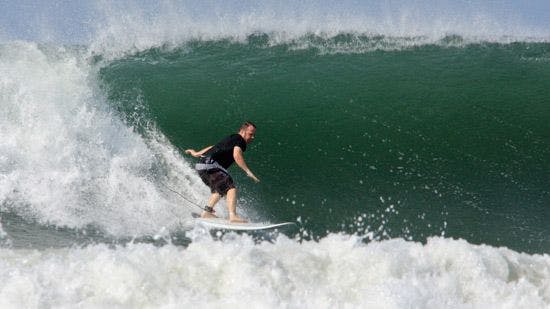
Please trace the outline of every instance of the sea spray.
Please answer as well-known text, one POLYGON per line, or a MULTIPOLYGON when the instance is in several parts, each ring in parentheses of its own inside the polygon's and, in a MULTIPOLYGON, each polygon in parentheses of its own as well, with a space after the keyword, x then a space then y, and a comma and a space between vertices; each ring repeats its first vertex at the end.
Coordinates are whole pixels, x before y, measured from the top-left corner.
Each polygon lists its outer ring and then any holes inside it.
POLYGON ((93 72, 80 53, 59 48, 21 42, 1 45, 0 69, 5 73, 1 77, 3 111, 0 132, 2 153, 0 186, 3 211, 8 209, 27 219, 58 226, 81 227, 92 224, 109 233, 122 236, 147 234, 156 231, 159 226, 175 227, 181 224, 179 217, 189 214, 190 209, 185 207, 175 207, 174 199, 157 187, 160 178, 197 199, 202 188, 192 189, 198 179, 176 150, 161 140, 163 136, 152 132, 145 138, 127 126, 105 102, 94 83, 93 72))
POLYGON ((229 39, 238 42, 245 42, 253 34, 268 34, 268 41, 270 46, 293 42, 293 46, 300 48, 316 46, 327 52, 362 52, 370 50, 393 50, 428 44, 461 45, 469 43, 488 42, 541 41, 550 39, 548 29, 532 26, 520 18, 510 4, 495 5, 476 3, 460 6, 453 2, 421 3, 403 3, 396 5, 389 3, 328 3, 320 4, 316 2, 298 3, 292 2, 282 3, 276 2, 244 5, 231 2, 215 5, 203 2, 173 2, 169 1, 152 4, 140 4, 125 1, 113 3, 103 2, 97 6, 98 21, 101 25, 95 35, 91 49, 104 55, 118 56, 157 47, 178 46, 188 41, 229 39), (339 35, 353 37, 350 43, 340 44, 339 35), (309 40, 310 35, 319 39, 309 40))

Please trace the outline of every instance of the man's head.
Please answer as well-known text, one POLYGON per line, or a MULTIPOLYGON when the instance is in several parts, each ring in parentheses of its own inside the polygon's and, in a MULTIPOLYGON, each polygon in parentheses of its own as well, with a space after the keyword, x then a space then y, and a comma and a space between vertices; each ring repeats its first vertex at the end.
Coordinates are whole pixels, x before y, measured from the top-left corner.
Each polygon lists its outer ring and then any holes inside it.
POLYGON ((256 126, 255 124, 249 121, 246 121, 246 122, 242 124, 240 128, 239 133, 243 138, 247 144, 251 143, 254 139, 255 138, 256 126))

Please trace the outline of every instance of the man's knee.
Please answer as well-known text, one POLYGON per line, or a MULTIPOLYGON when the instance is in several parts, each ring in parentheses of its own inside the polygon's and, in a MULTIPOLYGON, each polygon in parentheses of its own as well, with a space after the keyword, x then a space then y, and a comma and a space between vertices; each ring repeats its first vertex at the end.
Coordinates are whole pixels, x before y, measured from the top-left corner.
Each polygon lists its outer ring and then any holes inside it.
POLYGON ((234 186, 233 188, 231 188, 226 192, 226 196, 231 197, 229 198, 237 196, 237 190, 234 186))

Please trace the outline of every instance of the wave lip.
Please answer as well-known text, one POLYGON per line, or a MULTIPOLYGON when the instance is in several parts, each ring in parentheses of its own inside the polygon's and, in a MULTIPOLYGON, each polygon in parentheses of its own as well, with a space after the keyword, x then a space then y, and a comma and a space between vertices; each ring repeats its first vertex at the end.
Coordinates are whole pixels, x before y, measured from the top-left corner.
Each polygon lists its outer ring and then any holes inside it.
POLYGON ((464 43, 473 42, 491 42, 506 43, 519 41, 538 42, 550 42, 550 30, 528 24, 505 8, 498 8, 495 13, 492 8, 474 5, 462 7, 456 6, 451 3, 437 4, 431 6, 415 4, 411 5, 356 4, 350 3, 333 4, 325 3, 280 4, 270 3, 263 5, 241 5, 231 2, 217 6, 205 3, 179 3, 165 2, 145 8, 135 5, 105 4, 98 8, 101 18, 91 45, 93 51, 111 57, 116 57, 123 53, 140 51, 155 47, 166 46, 179 46, 189 41, 198 40, 206 41, 228 39, 239 42, 245 42, 253 34, 267 34, 271 44, 284 44, 302 40, 303 37, 314 36, 329 39, 344 34, 360 37, 383 37, 390 41, 401 41, 405 46, 413 40, 417 44, 437 44, 451 36, 463 37, 464 43))
POLYGON ((544 21, 548 19, 535 4, 521 6, 513 3, 469 3, 449 1, 406 2, 402 1, 370 2, 343 1, 334 3, 327 1, 303 2, 283 1, 255 3, 243 3, 235 1, 216 2, 194 1, 164 1, 157 3, 125 1, 74 4, 62 6, 46 3, 38 3, 31 7, 14 4, 2 8, 8 18, 0 19, 0 40, 18 39, 63 44, 70 42, 90 46, 90 53, 103 55, 109 59, 126 54, 162 46, 179 46, 193 40, 213 41, 224 39, 245 42, 249 36, 260 33, 269 35, 271 44, 283 44, 298 41, 307 36, 316 36, 328 39, 344 34, 371 37, 384 37, 390 40, 402 39, 420 39, 417 44, 435 44, 450 36, 461 36, 465 42, 490 42, 505 43, 521 41, 532 42, 550 42, 550 30, 544 21))

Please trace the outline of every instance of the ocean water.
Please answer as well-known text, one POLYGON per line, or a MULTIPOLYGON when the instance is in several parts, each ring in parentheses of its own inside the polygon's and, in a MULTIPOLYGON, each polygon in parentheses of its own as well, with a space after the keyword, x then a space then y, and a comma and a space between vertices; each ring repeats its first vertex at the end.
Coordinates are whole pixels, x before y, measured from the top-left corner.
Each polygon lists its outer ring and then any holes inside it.
MULTIPOLYGON (((99 4, 91 39, 78 43, 33 39, 19 40, 0 35, 0 308, 70 307, 175 308, 184 307, 337 308, 550 308, 550 98, 550 32, 501 17, 487 7, 444 13, 454 5, 433 8, 375 5, 357 12, 348 1, 330 10, 309 2, 288 7, 271 3, 264 7, 234 3, 193 5, 167 2, 159 5, 99 4), (257 137, 245 153, 247 163, 262 182, 253 184, 236 166, 230 169, 239 189, 239 214, 255 222, 295 221, 297 226, 266 233, 233 233, 206 230, 193 224, 192 215, 210 194, 193 169, 194 159, 183 154, 182 149, 208 146, 234 131, 247 119, 257 124, 257 137)), ((223 200, 216 210, 226 216, 223 200)))

